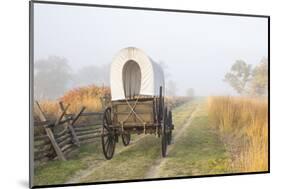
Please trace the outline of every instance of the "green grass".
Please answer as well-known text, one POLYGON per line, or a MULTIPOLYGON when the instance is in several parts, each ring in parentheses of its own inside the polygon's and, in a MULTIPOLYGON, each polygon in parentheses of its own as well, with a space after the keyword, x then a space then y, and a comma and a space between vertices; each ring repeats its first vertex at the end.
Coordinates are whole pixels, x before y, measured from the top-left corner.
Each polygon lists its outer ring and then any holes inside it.
MULTIPOLYGON (((116 147, 116 153, 111 161, 105 160, 101 147, 101 143, 98 141, 95 143, 81 146, 76 156, 67 161, 52 161, 40 166, 35 169, 35 185, 60 184, 79 177, 81 182, 94 182, 116 180, 141 179, 145 177, 157 159, 161 159, 161 147, 160 138, 153 135, 149 135, 142 137, 133 135, 131 140, 138 140, 138 141, 124 148, 120 139, 116 147), (85 171, 90 174, 84 175, 85 171), (85 175, 82 177, 78 176, 85 175)), ((208 126, 208 118, 203 104, 200 108, 200 110, 189 126, 178 139, 169 153, 164 164, 160 168, 160 177, 173 176, 201 175, 223 173, 227 171, 228 156, 215 131, 208 126)), ((197 105, 202 103, 202 99, 194 100, 179 107, 173 110, 173 118, 176 134, 182 128, 187 121, 197 105)))
POLYGON ((106 162, 101 166, 97 168, 87 177, 82 179, 82 182, 102 181, 106 180, 110 180, 139 179, 143 178, 148 169, 152 166, 156 159, 160 157, 160 139, 153 135, 149 135, 141 139, 134 145, 114 156, 112 160, 106 162))
MULTIPOLYGON (((90 166, 96 168, 89 176, 83 179, 84 182, 89 182, 105 180, 128 179, 139 178, 143 178, 146 172, 154 162, 161 155, 160 144, 160 138, 150 135, 140 139, 134 146, 123 147, 120 140, 116 147, 116 152, 123 150, 120 154, 115 155, 112 160, 108 161, 104 159, 101 147, 101 143, 98 141, 95 143, 83 145, 80 148, 78 154, 69 160, 65 161, 50 161, 40 166, 36 167, 34 174, 34 184, 38 185, 59 184, 64 183, 75 176, 79 171, 87 170, 90 166)), ((175 123, 179 126, 186 120, 179 118, 184 117, 194 109, 194 105, 192 101, 177 108, 173 111, 175 123), (185 110, 185 115, 182 115, 183 110, 185 110)), ((133 135, 131 140, 137 140, 140 136, 133 135)))
MULTIPOLYGON (((141 179, 145 178, 146 174, 151 167, 155 164, 155 160, 161 158, 161 147, 160 138, 150 135, 146 136, 140 140, 133 146, 114 156, 114 158, 98 168, 93 171, 92 174, 82 180, 82 182, 87 182, 100 181, 137 179, 141 179)), ((184 104, 173 111, 174 118, 175 122, 174 123, 176 127, 181 127, 188 117, 187 115, 191 114, 195 107, 198 101, 192 101, 194 102, 184 104)))
POLYGON ((87 144, 83 145, 79 150, 79 153, 78 153, 72 158, 66 161, 61 161, 57 160, 48 162, 35 168, 34 173, 34 185, 42 185, 55 184, 59 184, 63 183, 76 172, 79 170, 85 169, 90 165, 102 159, 101 153, 101 149, 99 147, 100 143, 98 141, 97 143, 87 144))
POLYGON ((189 118, 191 115, 191 114, 195 109, 198 103, 200 103, 201 100, 197 99, 199 100, 194 100, 188 103, 183 104, 183 105, 176 108, 172 111, 173 121, 174 126, 175 124, 175 131, 179 129, 183 126, 184 122, 186 122, 189 118))
POLYGON ((226 151, 223 144, 220 140, 217 132, 208 126, 208 119, 207 114, 205 108, 205 104, 199 106, 199 110, 189 126, 179 138, 174 146, 171 150, 164 165, 160 168, 160 177, 183 176, 200 175, 215 174, 224 173, 228 172, 229 156, 226 151))

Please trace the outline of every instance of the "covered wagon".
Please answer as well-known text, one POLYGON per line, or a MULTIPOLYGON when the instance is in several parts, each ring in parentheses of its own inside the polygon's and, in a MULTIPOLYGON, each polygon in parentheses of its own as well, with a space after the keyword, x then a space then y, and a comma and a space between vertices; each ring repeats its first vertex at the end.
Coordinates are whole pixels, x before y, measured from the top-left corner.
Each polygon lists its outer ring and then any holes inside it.
POLYGON ((111 65, 110 72, 111 104, 111 106, 106 108, 104 112, 102 134, 101 133, 103 151, 106 159, 111 159, 114 154, 116 141, 118 143, 118 138, 122 137, 122 142, 126 147, 130 142, 131 134, 154 134, 160 138, 161 138, 162 150, 162 156, 165 157, 167 150, 167 145, 170 144, 171 140, 173 126, 172 121, 172 114, 165 105, 164 100, 165 83, 163 71, 159 64, 156 63, 140 49, 132 47, 121 49, 114 58, 111 65))

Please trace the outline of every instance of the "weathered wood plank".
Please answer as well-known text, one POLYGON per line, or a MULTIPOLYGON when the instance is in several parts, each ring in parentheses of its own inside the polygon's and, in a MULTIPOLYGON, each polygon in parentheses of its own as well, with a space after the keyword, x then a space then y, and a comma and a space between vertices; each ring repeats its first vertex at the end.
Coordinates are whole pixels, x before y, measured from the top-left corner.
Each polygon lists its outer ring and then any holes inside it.
POLYGON ((99 138, 100 136, 100 134, 90 134, 86 135, 78 136, 79 140, 85 140, 95 138, 99 138))
POLYGON ((99 141, 99 137, 97 137, 89 139, 81 140, 81 144, 85 144, 92 143, 99 141))
POLYGON ((39 156, 34 156, 34 160, 37 161, 48 161, 50 158, 48 156, 42 155, 37 155, 39 156))
POLYGON ((49 160, 52 156, 56 156, 55 152, 54 151, 52 147, 50 150, 46 150, 38 151, 34 152, 34 158, 35 160, 39 160, 45 157, 49 158, 49 160))
POLYGON ((63 152, 73 146, 73 145, 74 144, 70 143, 65 145, 61 148, 63 152))
POLYGON ((53 124, 55 121, 56 120, 48 120, 44 121, 34 121, 34 125, 35 127, 47 125, 53 124))
POLYGON ((103 128, 101 127, 77 127, 79 128, 74 128, 76 132, 84 131, 95 130, 100 130, 103 128))
POLYGON ((59 159, 64 161, 66 160, 63 153, 62 152, 57 143, 52 132, 50 128, 46 128, 46 132, 50 139, 55 151, 56 151, 57 156, 58 154, 59 159))
POLYGON ((90 129, 92 130, 81 131, 77 132, 79 131, 76 131, 77 136, 79 136, 89 134, 97 133, 101 133, 101 130, 99 129, 90 129))
POLYGON ((74 152, 78 151, 80 149, 78 148, 73 145, 72 146, 64 151, 64 154, 69 157, 69 155, 73 153, 74 152))
POLYGON ((42 135, 38 136, 36 136, 35 135, 34 140, 49 140, 47 135, 42 135))
MULTIPOLYGON (((72 137, 73 137, 75 142, 74 143, 78 146, 80 147, 80 142, 77 136, 73 127, 73 125, 78 119, 83 112, 86 108, 84 107, 82 107, 79 113, 73 118, 72 122, 67 125, 69 126, 67 126, 71 133, 72 137)), ((66 112, 66 110, 62 102, 58 103, 60 104, 60 107, 61 111, 66 112)), ((67 117, 64 113, 64 117, 66 118, 67 117)))
POLYGON ((60 143, 66 139, 67 138, 71 137, 71 134, 69 133, 65 133, 67 134, 63 135, 60 137, 56 139, 58 143, 60 143))
MULTIPOLYGON (((34 124, 35 127, 38 127, 46 125, 53 126, 55 125, 56 120, 47 120, 45 121, 35 121, 34 124)), ((61 120, 59 124, 63 124, 67 122, 72 120, 72 118, 70 117, 68 117, 63 120, 61 120)))
POLYGON ((69 103, 63 110, 60 116, 59 117, 56 121, 54 125, 55 126, 59 125, 62 120, 65 116, 66 112, 69 107, 69 103))
POLYGON ((79 118, 83 112, 86 108, 87 107, 82 107, 78 114, 74 117, 72 122, 71 125, 74 125, 75 123, 79 118))
POLYGON ((72 125, 69 125, 68 128, 69 128, 74 139, 76 145, 80 147, 80 143, 79 138, 78 138, 72 125))
MULTIPOLYGON (((49 138, 56 153, 59 158, 59 159, 64 161, 66 160, 63 153, 62 152, 57 143, 53 134, 52 130, 49 128, 45 126, 45 130, 47 135, 49 138)), ((35 106, 35 110, 39 111, 38 112, 39 117, 41 121, 46 121, 46 118, 42 111, 38 102, 36 100, 35 106)))
POLYGON ((72 139, 73 138, 69 137, 67 138, 58 144, 60 147, 64 146, 65 144, 72 143, 72 139))
POLYGON ((94 127, 100 127, 101 128, 102 127, 102 123, 94 122, 96 123, 87 123, 75 125, 72 126, 76 129, 77 128, 82 128, 89 127, 93 128, 94 127))
POLYGON ((36 157, 45 156, 49 155, 50 152, 46 150, 41 150, 37 151, 34 151, 34 156, 36 157))
POLYGON ((45 116, 44 113, 43 113, 41 108, 38 102, 39 101, 35 101, 35 110, 37 113, 39 117, 40 121, 45 122, 47 121, 45 116))
MULTIPOLYGON (((102 116, 103 114, 103 112, 84 112, 79 116, 102 116)), ((66 115, 68 116, 72 116, 72 117, 76 115, 71 113, 70 113, 66 115)))
POLYGON ((46 143, 48 144, 42 143, 38 144, 34 144, 34 150, 39 149, 50 149, 52 145, 50 144, 52 143, 46 143))
POLYGON ((65 127, 61 132, 57 133, 55 133, 55 137, 58 138, 68 133, 70 133, 67 127, 65 127))
POLYGON ((50 158, 46 156, 44 156, 40 157, 34 158, 35 162, 35 167, 41 162, 45 162, 49 160, 50 160, 50 158))

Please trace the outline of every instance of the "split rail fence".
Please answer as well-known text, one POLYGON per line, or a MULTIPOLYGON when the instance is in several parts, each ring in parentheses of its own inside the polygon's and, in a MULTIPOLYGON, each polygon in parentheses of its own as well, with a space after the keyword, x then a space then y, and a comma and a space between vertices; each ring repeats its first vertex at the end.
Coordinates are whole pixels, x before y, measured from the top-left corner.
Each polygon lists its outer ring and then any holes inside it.
POLYGON ((60 115, 54 120, 47 119, 38 102, 35 102, 35 111, 39 117, 39 121, 34 122, 34 157, 35 163, 47 161, 57 159, 64 161, 69 157, 70 153, 78 149, 81 144, 90 143, 96 141, 100 137, 102 121, 103 112, 85 112, 86 107, 82 107, 78 113, 74 114, 68 114, 66 113, 69 107, 69 104, 65 106, 62 102, 59 102, 60 111, 60 115), (77 121, 83 117, 89 117, 94 118, 94 122, 79 123, 79 121, 77 121), (41 132, 35 132, 37 130, 41 130, 41 132))

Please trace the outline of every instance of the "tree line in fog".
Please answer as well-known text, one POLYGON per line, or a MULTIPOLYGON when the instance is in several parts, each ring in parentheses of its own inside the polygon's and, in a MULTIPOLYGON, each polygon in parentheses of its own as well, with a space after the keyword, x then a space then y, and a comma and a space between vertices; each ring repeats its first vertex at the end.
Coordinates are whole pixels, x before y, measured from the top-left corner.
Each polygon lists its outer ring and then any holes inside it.
POLYGON ((97 66, 93 65, 83 67, 76 71, 73 70, 68 63, 67 59, 61 57, 55 56, 50 56, 46 59, 42 59, 35 61, 34 66, 34 98, 37 100, 42 100, 55 99, 63 95, 65 91, 66 91, 72 88, 94 84, 98 86, 109 86, 109 64, 97 66))
MULTIPOLYGON (((78 87, 86 86, 94 84, 98 86, 109 86, 109 73, 110 63, 97 66, 98 65, 92 65, 86 66, 74 71, 68 63, 67 59, 56 56, 49 56, 48 58, 35 61, 34 66, 34 96, 35 100, 53 100, 63 95, 67 90, 78 87)), ((224 80, 226 82, 239 94, 245 96, 266 96, 268 89, 268 58, 263 58, 255 67, 242 60, 237 60, 232 66, 229 72, 226 73, 224 80)), ((177 96, 178 92, 177 83, 171 78, 166 65, 160 61, 159 64, 163 68, 166 82, 166 96, 177 96)), ((195 90, 191 87, 186 89, 186 96, 195 97, 195 90)))
MULTIPOLYGON (((109 86, 109 77, 110 63, 98 66, 96 65, 91 65, 83 67, 76 71, 74 71, 68 63, 67 59, 61 57, 55 56, 49 56, 48 58, 35 61, 34 66, 34 96, 35 100, 52 100, 57 98, 63 95, 67 90, 78 87, 86 86, 94 84, 98 86, 109 86)), ((171 79, 169 75, 167 67, 163 62, 158 62, 164 71, 166 82, 166 96, 177 96, 177 87, 176 82, 171 79)))

